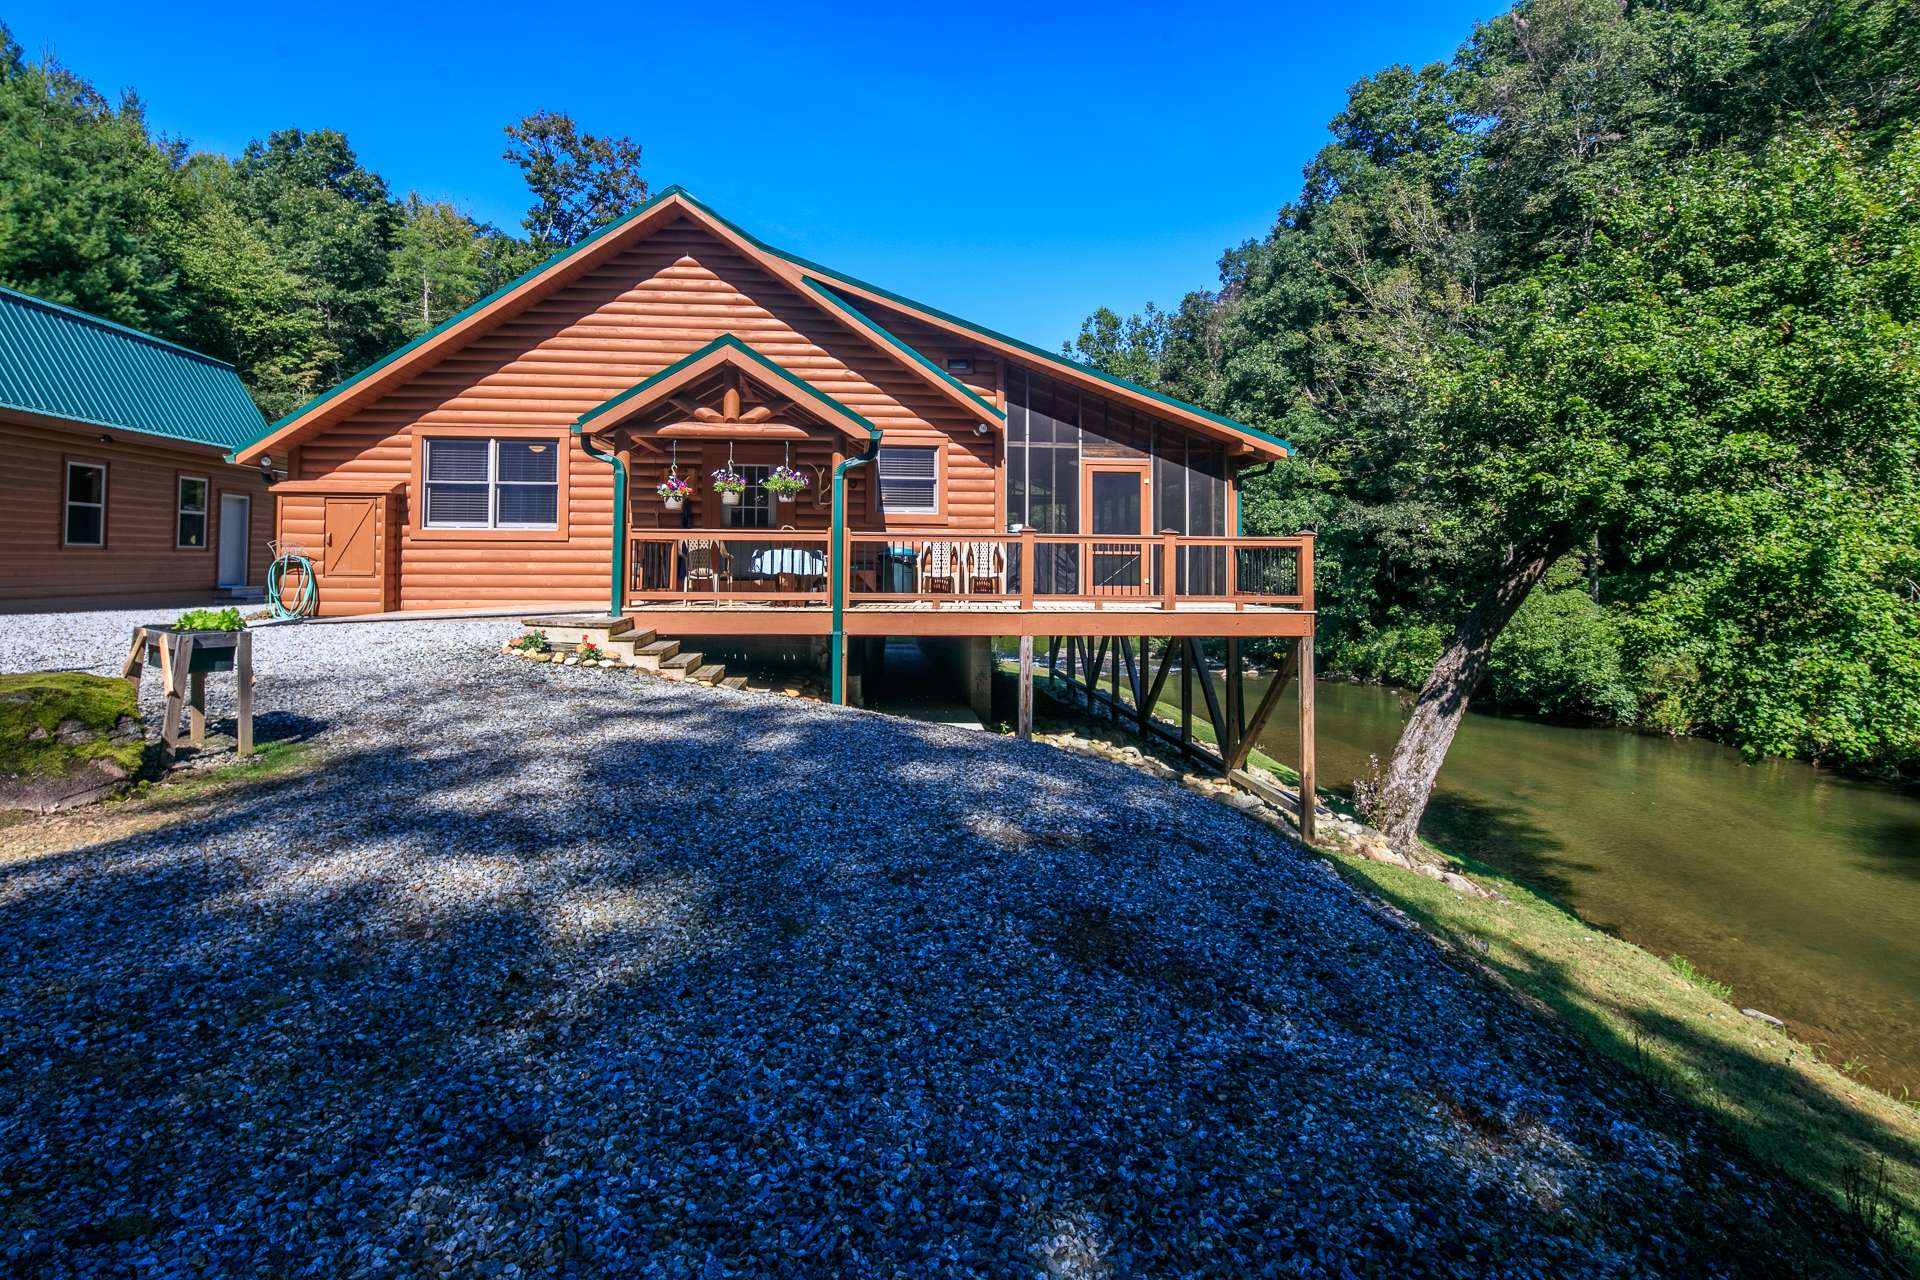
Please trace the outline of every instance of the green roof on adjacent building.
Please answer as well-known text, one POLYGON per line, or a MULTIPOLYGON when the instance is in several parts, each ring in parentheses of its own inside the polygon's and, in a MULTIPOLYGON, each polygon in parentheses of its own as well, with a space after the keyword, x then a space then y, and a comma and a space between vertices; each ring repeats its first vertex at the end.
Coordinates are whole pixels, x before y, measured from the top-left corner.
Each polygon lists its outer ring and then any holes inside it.
POLYGON ((164 340, 31 295, 0 287, 0 407, 102 427, 232 450, 264 434, 265 423, 233 366, 164 340))

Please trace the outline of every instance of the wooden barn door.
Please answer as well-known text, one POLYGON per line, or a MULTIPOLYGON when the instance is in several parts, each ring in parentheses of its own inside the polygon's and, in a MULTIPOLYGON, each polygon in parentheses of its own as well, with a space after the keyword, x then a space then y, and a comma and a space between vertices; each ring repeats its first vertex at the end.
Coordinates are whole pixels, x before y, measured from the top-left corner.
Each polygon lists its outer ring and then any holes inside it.
POLYGON ((320 573, 323 578, 374 577, 379 568, 376 549, 375 497, 328 497, 324 505, 324 546, 320 573))

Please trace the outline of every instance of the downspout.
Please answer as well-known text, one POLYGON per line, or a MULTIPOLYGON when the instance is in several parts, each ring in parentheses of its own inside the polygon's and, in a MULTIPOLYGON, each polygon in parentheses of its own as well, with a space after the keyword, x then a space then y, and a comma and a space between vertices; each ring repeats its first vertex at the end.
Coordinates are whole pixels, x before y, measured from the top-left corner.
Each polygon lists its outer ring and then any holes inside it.
POLYGON ((1244 537, 1244 480, 1248 478, 1262 478, 1271 473, 1278 460, 1272 459, 1258 467, 1235 473, 1233 480, 1236 498, 1234 505, 1236 524, 1234 534, 1236 538, 1244 537))
POLYGON ((627 469, 616 454, 601 452, 595 449, 589 436, 581 432, 580 438, 583 450, 591 457, 609 464, 613 471, 613 505, 612 544, 609 616, 618 616, 622 611, 623 588, 627 542, 626 527, 627 469))
POLYGON ((834 469, 832 501, 832 545, 835 572, 831 584, 830 684, 832 702, 837 705, 845 705, 844 647, 845 643, 844 620, 846 585, 848 574, 847 556, 843 555, 845 523, 845 476, 850 469, 871 462, 877 455, 880 444, 880 430, 869 426, 869 438, 863 453, 842 460, 834 469))

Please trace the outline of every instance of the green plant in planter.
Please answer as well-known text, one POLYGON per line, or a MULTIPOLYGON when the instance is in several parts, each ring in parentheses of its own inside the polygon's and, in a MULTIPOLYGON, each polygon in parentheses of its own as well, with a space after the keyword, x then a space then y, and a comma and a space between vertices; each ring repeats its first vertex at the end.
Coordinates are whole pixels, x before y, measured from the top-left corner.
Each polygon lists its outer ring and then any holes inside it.
POLYGON ((728 466, 713 471, 711 478, 711 487, 714 491, 723 495, 731 494, 737 498, 747 487, 745 477, 728 466))
POLYGON ((805 473, 784 464, 774 468, 761 482, 761 487, 781 501, 791 501, 808 487, 809 479, 805 473))
POLYGON ((546 652, 550 650, 550 645, 545 633, 536 629, 527 632, 510 643, 514 650, 522 652, 546 652))
POLYGON ((220 610, 198 609, 189 610, 181 614, 172 625, 181 630, 231 632, 245 630, 245 620, 237 608, 229 607, 220 610))

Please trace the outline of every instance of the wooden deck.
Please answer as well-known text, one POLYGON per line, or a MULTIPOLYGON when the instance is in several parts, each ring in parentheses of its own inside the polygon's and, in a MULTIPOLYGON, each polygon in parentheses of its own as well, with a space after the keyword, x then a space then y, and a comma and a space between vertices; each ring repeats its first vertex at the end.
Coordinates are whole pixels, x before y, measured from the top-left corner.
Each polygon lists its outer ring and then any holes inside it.
POLYGON ((629 545, 623 613, 665 635, 826 635, 833 627, 833 577, 842 575, 843 631, 849 636, 1133 635, 1298 637, 1313 632, 1312 538, 1190 537, 1170 534, 1135 538, 1081 535, 848 534, 837 547, 826 532, 783 530, 681 530, 636 532, 629 545))

